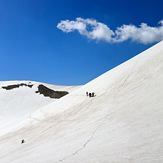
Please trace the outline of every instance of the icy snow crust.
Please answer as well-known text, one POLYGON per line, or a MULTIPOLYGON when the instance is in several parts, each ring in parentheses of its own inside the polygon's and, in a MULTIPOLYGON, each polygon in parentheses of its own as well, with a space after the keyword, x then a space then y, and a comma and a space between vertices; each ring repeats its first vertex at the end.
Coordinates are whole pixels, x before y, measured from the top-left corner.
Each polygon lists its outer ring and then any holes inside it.
MULTIPOLYGON (((159 163, 163 162, 163 79, 163 41, 117 67, 111 70, 85 85, 73 91, 64 97, 34 111, 32 110, 29 115, 22 117, 12 124, 0 130, 0 163, 61 163, 125 163, 159 163), (95 92, 96 97, 89 98, 85 94, 86 91, 91 92, 95 92), (21 139, 25 140, 25 144, 21 144, 21 139)), ((11 114, 8 111, 8 116, 11 114)), ((5 109, 10 110, 10 108, 5 109)))

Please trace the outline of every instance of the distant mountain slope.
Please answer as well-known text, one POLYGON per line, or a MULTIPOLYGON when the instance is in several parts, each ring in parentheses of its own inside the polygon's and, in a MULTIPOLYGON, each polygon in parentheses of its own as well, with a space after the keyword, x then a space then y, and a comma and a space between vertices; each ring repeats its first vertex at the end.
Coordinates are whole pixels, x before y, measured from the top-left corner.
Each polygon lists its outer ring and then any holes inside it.
POLYGON ((48 93, 49 89, 51 94, 56 91, 56 92, 60 92, 62 93, 64 91, 68 93, 69 92, 74 91, 72 90, 78 87, 58 86, 43 83, 28 81, 2 81, 4 82, 0 82, 0 123, 2 119, 3 120, 7 121, 21 117, 29 114, 55 101, 57 99, 55 98, 50 98, 49 94, 48 93), (42 86, 41 93, 40 90, 40 86, 42 86), (45 90, 46 94, 43 94, 45 90))
POLYGON ((156 45, 104 74, 73 92, 50 104, 42 108, 37 110, 28 116, 21 119, 14 123, 6 129, 1 129, 0 144, 0 162, 5 163, 38 163, 100 163, 159 163, 163 162, 163 86, 163 41, 156 45), (86 91, 91 92, 95 92, 95 97, 89 97, 85 95, 86 91), (25 143, 20 145, 21 139, 25 139, 25 143))

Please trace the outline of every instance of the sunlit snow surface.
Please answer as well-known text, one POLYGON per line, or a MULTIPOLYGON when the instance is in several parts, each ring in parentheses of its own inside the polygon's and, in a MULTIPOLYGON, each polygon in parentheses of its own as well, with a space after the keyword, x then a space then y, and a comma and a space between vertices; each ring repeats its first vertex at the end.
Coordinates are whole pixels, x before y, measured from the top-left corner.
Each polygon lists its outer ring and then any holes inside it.
MULTIPOLYGON (((67 95, 53 102, 49 99, 37 94, 30 94, 29 89, 22 87, 17 94, 16 90, 7 95, 4 90, 0 90, 0 97, 2 97, 0 107, 0 114, 2 121, 0 128, 0 162, 5 163, 94 163, 159 163, 163 162, 163 41, 156 45, 117 67, 111 70, 85 85, 80 87, 71 87, 72 91, 67 95), (91 98, 87 97, 85 91, 91 92, 95 92, 96 96, 91 98), (16 117, 12 124, 4 125, 4 121, 9 122, 12 117, 16 117), (32 108, 28 107, 33 103, 38 101, 43 100, 32 108), (13 100, 14 95, 24 100, 13 100), (22 107, 16 106, 15 113, 12 109, 13 105, 18 105, 22 107), (25 139, 25 143, 21 144, 21 139, 25 139), (29 95, 25 99, 25 93, 29 95), (30 100, 31 104, 27 104, 30 100)), ((3 82, 1 85, 7 83, 3 82)))

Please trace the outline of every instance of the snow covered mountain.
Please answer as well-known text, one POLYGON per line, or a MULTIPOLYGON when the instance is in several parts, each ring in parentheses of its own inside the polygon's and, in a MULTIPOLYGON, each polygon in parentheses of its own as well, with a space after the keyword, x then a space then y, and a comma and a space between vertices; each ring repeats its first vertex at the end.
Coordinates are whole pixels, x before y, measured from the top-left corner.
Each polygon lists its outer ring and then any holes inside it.
MULTIPOLYGON (((35 92, 38 85, 34 87, 23 86, 10 90, 1 89, 0 97, 3 97, 2 103, 0 109, 3 120, 9 122, 12 116, 16 117, 12 124, 7 125, 3 123, 0 124, 0 162, 3 163, 54 163, 119 163, 156 163, 163 162, 163 72, 163 41, 113 69, 102 75, 85 85, 80 87, 59 87, 58 91, 68 91, 68 94, 59 99, 51 99, 30 91, 34 88, 35 92), (10 101, 14 96, 18 96, 24 98, 25 94, 31 94, 32 98, 28 99, 32 104, 32 109, 26 110, 29 106, 22 98, 22 102, 14 100, 10 103, 10 101), (84 93, 89 92, 95 92, 95 97, 89 97, 84 93), (22 107, 15 106, 15 112, 12 111, 13 102, 22 107), (23 89, 23 93, 16 91, 16 89, 23 89), (25 139, 25 143, 21 144, 21 139, 25 139), (8 95, 5 91, 13 91, 8 95)), ((9 85, 9 83, 3 82, 0 86, 9 85)), ((52 90, 52 86, 44 85, 52 90)), ((58 87, 54 85, 53 88, 58 87)))
POLYGON ((30 81, 2 81, 4 82, 0 82, 0 124, 1 124, 0 128, 7 124, 25 116, 29 115, 35 111, 47 105, 56 101, 63 96, 68 94, 76 89, 80 87, 81 86, 59 86, 42 83, 30 81))

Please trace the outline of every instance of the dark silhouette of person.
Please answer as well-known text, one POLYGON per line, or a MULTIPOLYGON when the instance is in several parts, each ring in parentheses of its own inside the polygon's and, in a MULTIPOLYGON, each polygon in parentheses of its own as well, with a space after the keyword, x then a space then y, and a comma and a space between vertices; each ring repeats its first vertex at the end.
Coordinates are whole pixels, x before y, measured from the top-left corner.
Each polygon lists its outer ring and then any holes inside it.
POLYGON ((25 142, 24 139, 22 139, 21 144, 23 144, 25 142))

